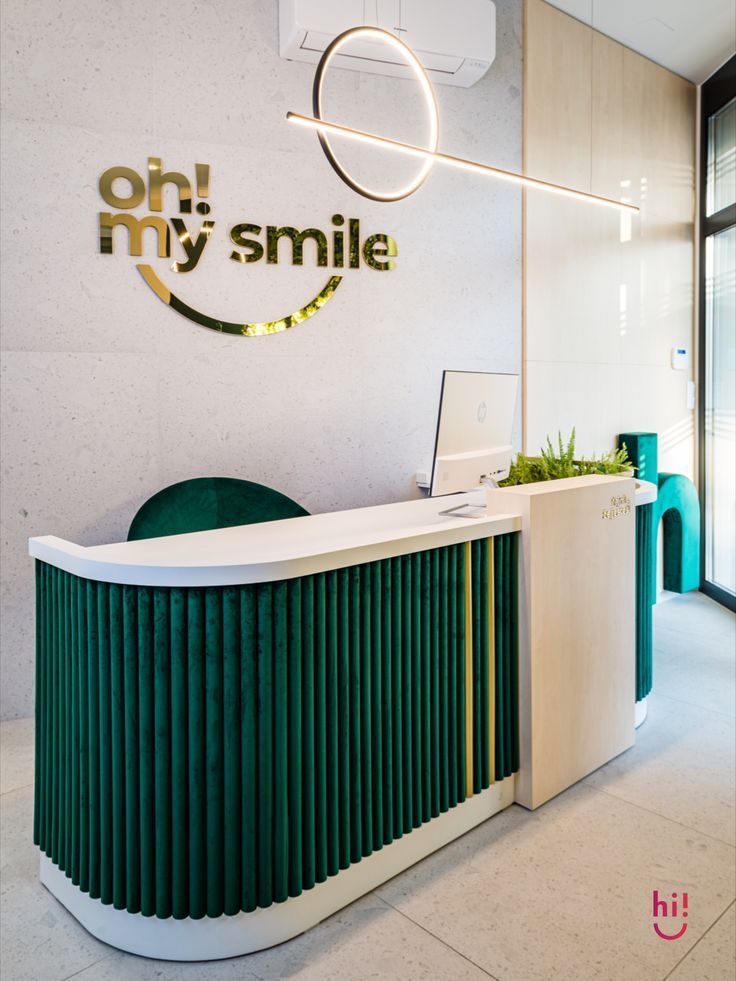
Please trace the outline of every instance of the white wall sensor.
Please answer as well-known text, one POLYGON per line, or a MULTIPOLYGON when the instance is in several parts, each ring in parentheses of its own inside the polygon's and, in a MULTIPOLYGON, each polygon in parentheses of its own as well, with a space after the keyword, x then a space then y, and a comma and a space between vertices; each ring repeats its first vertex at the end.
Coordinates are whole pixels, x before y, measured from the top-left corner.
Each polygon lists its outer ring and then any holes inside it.
POLYGON ((671 349, 671 367, 675 370, 686 370, 690 364, 690 355, 689 348, 682 346, 678 346, 671 349))

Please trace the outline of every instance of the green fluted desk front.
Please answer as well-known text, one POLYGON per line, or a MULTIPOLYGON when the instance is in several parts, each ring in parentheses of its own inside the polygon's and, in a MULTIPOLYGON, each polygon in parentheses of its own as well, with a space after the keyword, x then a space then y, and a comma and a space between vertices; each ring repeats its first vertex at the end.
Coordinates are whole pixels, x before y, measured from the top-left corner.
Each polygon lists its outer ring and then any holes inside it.
POLYGON ((286 940, 511 803, 518 760, 517 590, 518 516, 504 515, 473 520, 440 516, 444 501, 427 500, 163 538, 85 548, 51 537, 31 539, 37 581, 37 669, 35 839, 42 852, 41 879, 91 932, 115 946, 150 956, 184 960, 232 956, 286 940))

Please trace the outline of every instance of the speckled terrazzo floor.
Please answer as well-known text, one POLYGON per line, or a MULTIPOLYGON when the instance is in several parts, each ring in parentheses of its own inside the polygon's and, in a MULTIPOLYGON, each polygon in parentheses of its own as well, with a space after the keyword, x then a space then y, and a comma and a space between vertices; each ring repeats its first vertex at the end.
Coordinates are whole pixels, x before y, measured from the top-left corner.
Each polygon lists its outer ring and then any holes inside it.
POLYGON ((728 981, 734 977, 735 885, 734 789, 735 699, 734 651, 736 638, 734 617, 698 593, 667 600, 655 609, 655 692, 635 747, 532 814, 515 805, 303 935, 273 950, 228 961, 182 965, 142 959, 113 950, 87 934, 37 881, 38 854, 31 841, 33 750, 32 720, 2 723, 1 808, 2 928, 0 934, 0 975, 3 981, 117 981, 121 979, 168 981, 250 981, 254 979, 498 979, 502 981, 621 979, 625 981, 728 981), (659 939, 652 930, 651 894, 654 887, 667 894, 678 889, 690 892, 690 918, 685 936, 674 942, 659 939))

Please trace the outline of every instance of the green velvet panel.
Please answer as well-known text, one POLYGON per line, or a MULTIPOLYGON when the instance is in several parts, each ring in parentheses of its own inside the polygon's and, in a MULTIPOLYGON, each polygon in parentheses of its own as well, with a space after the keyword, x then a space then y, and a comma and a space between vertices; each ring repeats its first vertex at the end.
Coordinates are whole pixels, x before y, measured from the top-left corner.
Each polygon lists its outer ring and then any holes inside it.
POLYGON ((700 585, 700 506, 696 488, 690 479, 680 474, 660 473, 658 480, 658 496, 655 507, 658 524, 660 517, 663 522, 663 583, 664 589, 680 593, 698 589, 700 585))
POLYGON ((651 557, 656 554, 656 527, 654 523, 654 505, 650 503, 636 506, 636 587, 635 600, 636 622, 636 702, 646 697, 652 688, 653 645, 652 628, 652 608, 656 600, 655 568, 651 557))
POLYGON ((266 486, 235 478, 210 477, 190 479, 170 486, 157 493, 140 508, 132 521, 127 540, 138 540, 269 521, 306 515, 307 511, 288 497, 266 486))
MULTIPOLYGON (((82 891, 116 908, 161 917, 198 918, 253 910, 297 895, 462 802, 466 796, 465 545, 457 545, 271 584, 209 588, 152 588, 90 582, 37 561, 37 683, 34 841, 82 891)), ((489 785, 488 726, 494 726, 496 780, 518 769, 517 534, 495 538, 493 611, 488 606, 488 547, 485 541, 472 545, 473 666, 473 783, 475 791, 489 785), (492 621, 495 641, 495 718, 489 717, 488 635, 492 621)))
POLYGON ((625 443, 631 460, 637 468, 636 478, 654 483, 658 489, 657 502, 636 507, 637 527, 636 618, 636 701, 646 696, 652 688, 652 606, 656 603, 657 539, 659 524, 662 519, 663 555, 663 585, 665 589, 680 593, 700 588, 700 507, 696 487, 685 475, 658 472, 657 433, 634 432, 619 434, 618 447, 625 443))
POLYGON ((635 477, 641 480, 651 482, 656 486, 658 478, 658 437, 656 433, 648 432, 632 432, 619 434, 618 439, 618 447, 626 446, 629 458, 635 466, 635 477))

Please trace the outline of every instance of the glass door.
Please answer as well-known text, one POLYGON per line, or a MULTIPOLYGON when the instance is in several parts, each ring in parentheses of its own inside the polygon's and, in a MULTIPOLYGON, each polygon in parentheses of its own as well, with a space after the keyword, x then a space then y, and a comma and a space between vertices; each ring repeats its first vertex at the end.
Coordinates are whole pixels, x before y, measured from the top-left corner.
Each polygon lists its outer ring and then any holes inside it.
POLYGON ((703 520, 702 590, 732 609, 736 606, 736 56, 702 86, 703 185, 701 189, 701 288, 699 360, 700 374, 700 468, 703 520))

